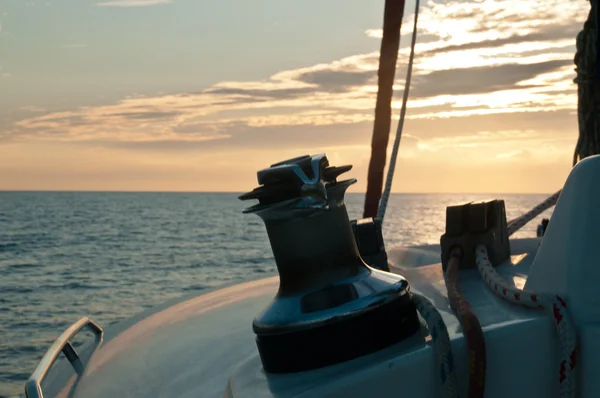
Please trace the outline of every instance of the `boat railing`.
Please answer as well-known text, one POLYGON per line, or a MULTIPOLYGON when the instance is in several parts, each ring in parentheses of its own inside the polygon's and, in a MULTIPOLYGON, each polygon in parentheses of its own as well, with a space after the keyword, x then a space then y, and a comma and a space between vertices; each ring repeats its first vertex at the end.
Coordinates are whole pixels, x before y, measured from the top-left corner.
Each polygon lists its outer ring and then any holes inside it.
POLYGON ((27 398, 43 398, 43 394, 41 385, 48 373, 60 354, 62 352, 73 367, 78 376, 82 375, 84 370, 84 366, 78 354, 70 341, 84 328, 87 327, 95 334, 95 342, 96 346, 100 344, 103 338, 104 331, 98 324, 88 317, 83 317, 66 329, 55 341, 45 354, 32 374, 25 384, 25 393, 27 398))

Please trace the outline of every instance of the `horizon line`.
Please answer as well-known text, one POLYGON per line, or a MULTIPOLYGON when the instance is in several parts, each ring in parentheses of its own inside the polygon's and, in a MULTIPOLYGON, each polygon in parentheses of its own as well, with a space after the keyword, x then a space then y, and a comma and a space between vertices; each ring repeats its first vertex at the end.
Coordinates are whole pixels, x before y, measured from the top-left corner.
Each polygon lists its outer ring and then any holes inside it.
MULTIPOLYGON (((171 191, 133 190, 76 190, 32 189, 0 189, 0 193, 186 193, 209 194, 242 194, 250 191, 213 191, 209 190, 203 191, 179 191, 175 190, 171 191)), ((391 192, 391 194, 408 195, 551 195, 553 192, 475 192, 391 192)), ((366 191, 364 192, 347 192, 347 194, 360 194, 365 195, 366 191)))

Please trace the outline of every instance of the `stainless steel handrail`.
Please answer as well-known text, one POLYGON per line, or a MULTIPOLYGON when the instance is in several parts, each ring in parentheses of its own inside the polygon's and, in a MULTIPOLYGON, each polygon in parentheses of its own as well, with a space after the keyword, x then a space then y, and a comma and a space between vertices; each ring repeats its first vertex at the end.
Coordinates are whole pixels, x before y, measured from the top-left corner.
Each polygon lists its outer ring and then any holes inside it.
POLYGON ((60 354, 62 352, 69 361, 78 375, 83 373, 84 367, 77 353, 69 341, 82 329, 87 326, 93 331, 96 337, 96 346, 102 341, 104 331, 99 325, 88 317, 84 317, 74 323, 59 336, 45 354, 32 374, 25 384, 25 393, 27 398, 43 398, 41 385, 50 369, 60 354))

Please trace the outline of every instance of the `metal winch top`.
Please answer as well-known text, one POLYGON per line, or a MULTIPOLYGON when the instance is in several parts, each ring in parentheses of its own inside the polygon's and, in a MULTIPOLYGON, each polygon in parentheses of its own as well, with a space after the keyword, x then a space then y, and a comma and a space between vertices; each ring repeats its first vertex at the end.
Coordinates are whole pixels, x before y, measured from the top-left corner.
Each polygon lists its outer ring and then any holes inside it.
POLYGON ((244 210, 245 213, 257 213, 265 223, 280 277, 280 288, 275 298, 254 320, 253 327, 264 369, 272 373, 285 373, 309 370, 353 359, 373 352, 395 343, 414 333, 419 327, 417 314, 408 294, 409 283, 401 276, 371 268, 361 259, 344 203, 344 192, 356 179, 337 181, 338 176, 351 169, 351 166, 332 167, 324 154, 312 156, 303 156, 278 163, 258 172, 258 181, 261 186, 241 196, 241 200, 258 199, 259 203, 244 210))
POLYGON ((312 156, 306 155, 274 164, 268 168, 258 171, 257 176, 258 182, 261 186, 248 193, 240 196, 240 200, 259 199, 259 204, 244 210, 245 213, 258 212, 267 209, 272 205, 277 204, 279 209, 321 209, 327 207, 329 196, 327 191, 335 186, 342 189, 342 198, 346 187, 356 182, 355 178, 337 183, 337 177, 343 173, 350 170, 352 166, 331 167, 325 154, 312 156))

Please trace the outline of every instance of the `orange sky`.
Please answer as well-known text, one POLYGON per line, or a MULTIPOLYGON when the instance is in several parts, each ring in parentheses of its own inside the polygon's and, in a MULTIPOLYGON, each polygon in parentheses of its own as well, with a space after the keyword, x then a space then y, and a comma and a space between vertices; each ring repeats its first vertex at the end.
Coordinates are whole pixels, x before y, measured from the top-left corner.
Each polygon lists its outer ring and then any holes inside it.
MULTIPOLYGON (((370 150, 380 31, 372 16, 382 17, 383 1, 378 1, 369 10, 371 29, 364 29, 357 23, 356 32, 366 38, 362 53, 350 47, 333 56, 324 56, 320 46, 344 44, 343 38, 335 35, 318 37, 325 44, 314 43, 315 62, 295 61, 274 73, 269 72, 279 56, 285 60, 286 54, 273 50, 271 61, 263 60, 264 69, 245 73, 227 72, 227 80, 214 73, 214 81, 197 90, 185 90, 174 84, 173 89, 160 92, 132 88, 128 95, 125 88, 96 87, 104 93, 92 99, 95 89, 90 86, 80 103, 49 94, 49 85, 27 86, 27 95, 18 96, 28 75, 15 66, 0 71, 0 189, 200 191, 247 191, 256 185, 255 171, 277 161, 299 155, 326 152, 332 164, 354 164, 351 174, 359 179, 352 191, 364 191, 370 150), (36 100, 36 92, 48 91, 45 102, 36 100)), ((562 186, 570 170, 573 151, 577 136, 576 91, 573 62, 575 37, 587 15, 588 1, 493 0, 485 1, 425 2, 421 10, 413 81, 393 192, 527 193, 554 192, 562 186)), ((393 126, 395 131, 406 66, 412 11, 409 1, 404 22, 393 126)), ((1 17, 5 45, 10 42, 10 14, 1 17)), ((221 58, 204 58, 206 68, 218 70, 221 58)), ((94 50, 84 43, 67 47, 90 55, 94 50)), ((153 4, 166 10, 186 3, 174 1, 153 4)), ((240 35, 238 46, 254 46, 252 39, 240 35)), ((285 15, 279 15, 276 22, 286 24, 285 15)), ((184 53, 174 64, 187 62, 184 53)))

